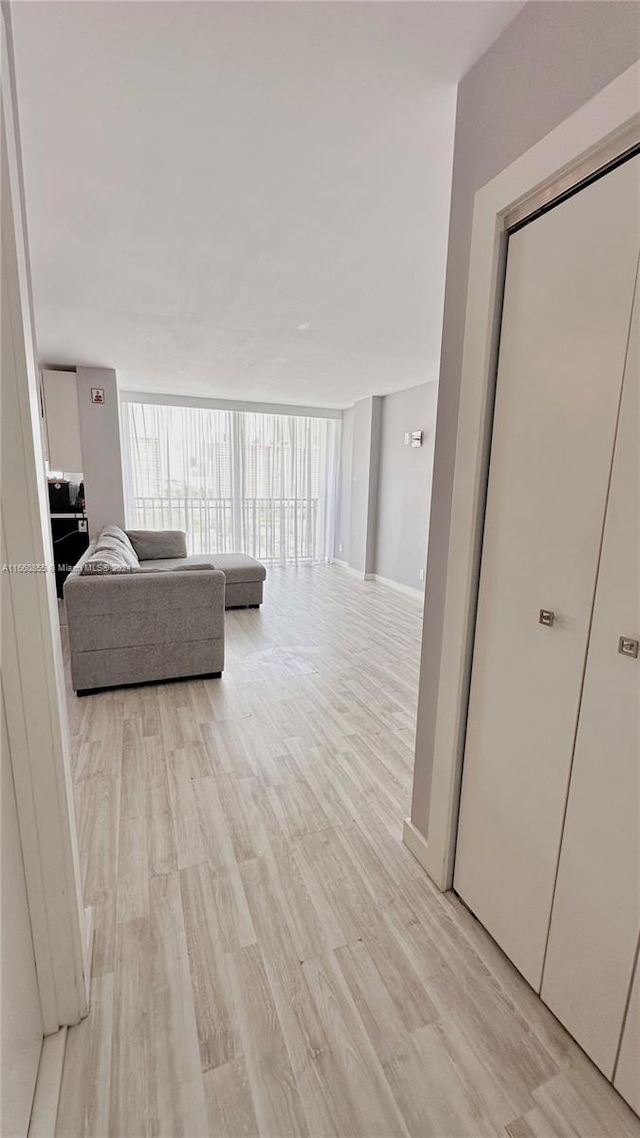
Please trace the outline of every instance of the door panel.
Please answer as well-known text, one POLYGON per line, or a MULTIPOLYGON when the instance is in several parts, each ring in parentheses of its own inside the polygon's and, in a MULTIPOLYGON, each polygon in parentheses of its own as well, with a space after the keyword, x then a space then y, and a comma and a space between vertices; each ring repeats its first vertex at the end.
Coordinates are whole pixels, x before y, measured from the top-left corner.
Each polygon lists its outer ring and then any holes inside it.
POLYGON ((606 1076, 612 1077, 632 974, 640 923, 640 660, 618 653, 619 636, 640 639, 640 490, 638 474, 640 397, 640 307, 637 295, 625 377, 582 701, 542 987, 542 997, 606 1076))
POLYGON ((513 235, 509 243, 494 423, 454 886, 531 984, 539 991, 571 760, 628 333, 637 255, 638 185, 639 159, 631 160, 513 235), (541 608, 556 614, 552 628, 538 623, 541 608))

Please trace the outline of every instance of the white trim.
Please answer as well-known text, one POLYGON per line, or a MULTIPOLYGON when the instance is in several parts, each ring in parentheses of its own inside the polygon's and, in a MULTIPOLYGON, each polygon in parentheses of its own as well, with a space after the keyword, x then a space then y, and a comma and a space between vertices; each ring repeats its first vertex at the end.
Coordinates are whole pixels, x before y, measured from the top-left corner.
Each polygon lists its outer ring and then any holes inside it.
POLYGON ((372 574, 367 575, 362 571, 352 566, 347 562, 334 558, 332 563, 344 570, 354 577, 361 581, 372 579, 372 574))
POLYGON ((44 1039, 37 1076, 34 1098, 28 1131, 28 1138, 49 1138, 56 1133, 56 1126, 62 1081, 68 1027, 64 1027, 44 1039))
POLYGON ((334 558, 332 563, 349 573, 360 581, 373 581, 393 589, 410 597, 424 601, 424 592, 388 578, 386 578, 374 573, 366 573, 352 566, 346 561, 334 558))
POLYGON ((94 925, 94 913, 93 906, 86 906, 84 909, 84 921, 83 930, 84 934, 83 951, 84 960, 86 963, 86 979, 88 996, 87 1011, 88 1007, 91 979, 91 964, 93 953, 93 947, 95 930, 94 925))
POLYGON ((342 419, 343 410, 332 408, 322 408, 311 406, 265 403, 237 400, 220 399, 182 395, 119 390, 119 401, 168 406, 194 407, 256 413, 319 418, 342 419))
MULTIPOLYGON (((433 767, 424 865, 439 888, 446 890, 452 885, 473 632, 474 612, 479 570, 479 556, 490 439, 488 415, 494 381, 494 351, 505 215, 533 192, 561 176, 571 166, 628 131, 639 117, 640 63, 636 63, 476 193, 474 207, 450 533, 434 741, 433 767)), ((416 823, 416 811, 412 811, 413 827, 416 823)))
POLYGON ((424 602, 424 591, 382 576, 374 573, 371 578, 377 582, 405 595, 424 602))
MULTIPOLYGON (((61 1025, 76 1023, 88 1011, 89 967, 70 768, 70 753, 57 603, 52 572, 2 574, 3 626, 2 688, 11 755, 44 1034, 56 1032, 61 1025)), ((39 389, 34 345, 30 283, 18 129, 15 112, 9 9, 2 6, 1 94, 6 143, 2 148, 2 226, 3 318, 2 365, 2 532, 3 560, 9 564, 50 565, 53 561, 40 422, 39 389)))
POLYGON ((598 147, 596 151, 591 151, 584 160, 571 166, 567 172, 526 197, 516 208, 505 216, 505 224, 509 229, 532 217, 533 214, 558 201, 561 196, 573 191, 607 167, 616 162, 626 153, 636 148, 638 144, 638 124, 633 122, 630 130, 616 133, 608 146, 598 147))
POLYGON ((403 842, 408 849, 421 866, 428 871, 428 844, 427 840, 424 836, 415 826, 410 819, 405 819, 403 826, 403 842))

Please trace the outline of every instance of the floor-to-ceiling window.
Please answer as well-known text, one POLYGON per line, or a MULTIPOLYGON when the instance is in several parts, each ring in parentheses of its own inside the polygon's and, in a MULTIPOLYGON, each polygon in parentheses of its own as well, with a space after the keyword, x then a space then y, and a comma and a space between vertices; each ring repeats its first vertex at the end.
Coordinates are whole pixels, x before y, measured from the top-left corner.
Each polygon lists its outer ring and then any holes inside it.
POLYGON ((124 402, 122 408, 127 522, 130 528, 179 529, 186 531, 190 553, 243 552, 267 561, 329 560, 333 554, 339 420, 299 415, 270 414, 193 406, 124 402))

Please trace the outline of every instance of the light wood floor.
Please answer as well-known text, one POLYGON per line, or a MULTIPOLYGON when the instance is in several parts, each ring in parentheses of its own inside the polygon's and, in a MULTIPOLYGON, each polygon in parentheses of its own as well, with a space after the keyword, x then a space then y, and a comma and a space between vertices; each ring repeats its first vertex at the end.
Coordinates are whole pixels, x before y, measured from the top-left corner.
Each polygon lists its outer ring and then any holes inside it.
POLYGON ((57 1133, 62 1136, 277 1138, 335 1135, 339 1138, 475 1138, 492 1135, 514 1138, 623 1138, 640 1135, 640 1124, 453 895, 440 896, 400 841, 402 822, 409 809, 422 606, 378 584, 359 582, 334 566, 271 570, 263 610, 227 613, 227 666, 222 680, 177 683, 69 699, 78 825, 86 903, 94 906, 95 928, 91 1016, 69 1032, 57 1133))

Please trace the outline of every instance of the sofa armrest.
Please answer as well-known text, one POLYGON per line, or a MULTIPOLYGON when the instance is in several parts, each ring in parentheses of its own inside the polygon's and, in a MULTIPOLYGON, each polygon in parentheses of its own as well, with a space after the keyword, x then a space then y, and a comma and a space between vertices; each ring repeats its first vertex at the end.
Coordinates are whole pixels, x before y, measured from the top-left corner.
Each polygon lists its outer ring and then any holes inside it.
POLYGON ((207 641, 224 641, 225 601, 225 576, 221 570, 207 570, 196 573, 190 572, 111 574, 98 577, 73 577, 65 582, 64 595, 72 660, 80 653, 192 643, 207 641))
POLYGON ((186 535, 183 531, 173 530, 125 530, 139 561, 185 557, 187 556, 186 535))
POLYGON ((64 596, 68 618, 87 615, 91 617, 134 612, 146 612, 172 608, 224 607, 226 576, 221 570, 208 569, 197 572, 177 569, 171 572, 132 572, 70 577, 65 581, 64 596))
POLYGON ((69 640, 72 683, 75 691, 168 679, 197 674, 221 674, 224 664, 225 601, 225 576, 222 571, 212 569, 198 572, 126 573, 67 578, 64 588, 69 640))

